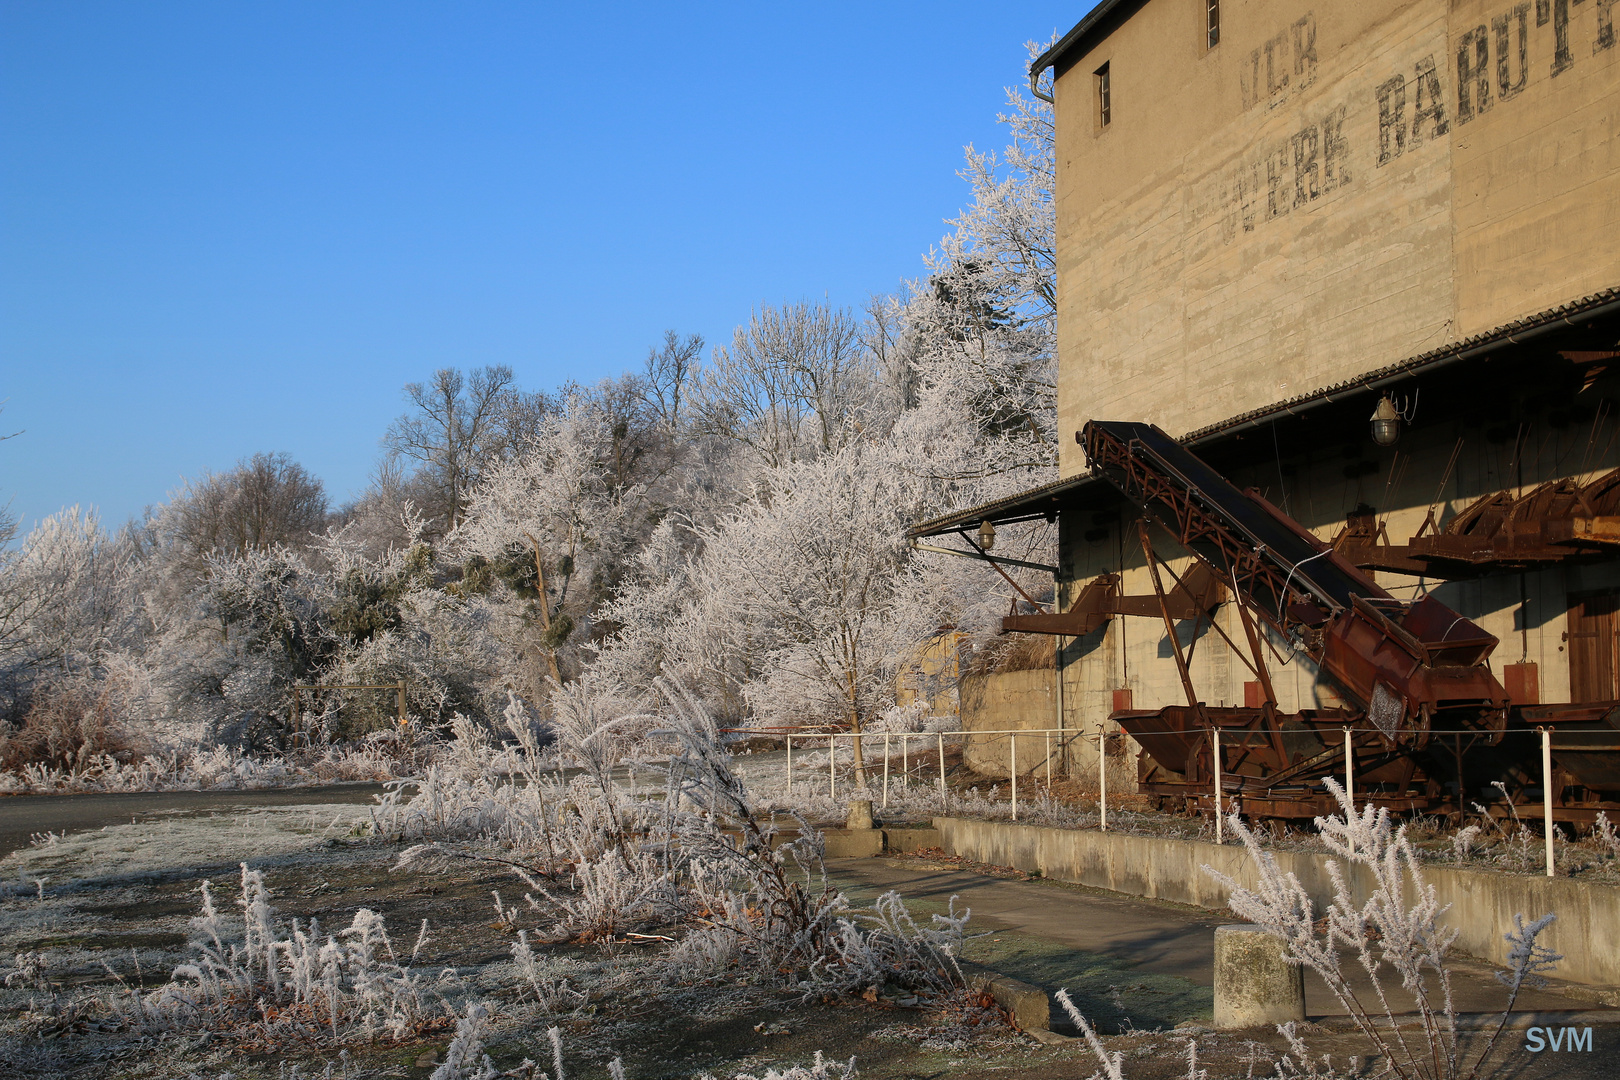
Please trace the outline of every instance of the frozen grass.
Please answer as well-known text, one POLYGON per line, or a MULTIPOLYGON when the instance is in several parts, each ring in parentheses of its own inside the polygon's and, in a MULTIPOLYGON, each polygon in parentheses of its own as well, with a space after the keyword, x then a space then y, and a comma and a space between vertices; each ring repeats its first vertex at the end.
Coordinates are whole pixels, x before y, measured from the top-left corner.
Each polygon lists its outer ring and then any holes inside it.
POLYGON ((384 745, 363 743, 352 747, 330 747, 282 756, 258 757, 238 754, 219 745, 193 751, 149 755, 137 761, 125 761, 108 754, 94 754, 68 767, 29 762, 16 771, 0 771, 0 794, 42 794, 192 790, 250 790, 351 781, 383 781, 415 770, 412 758, 384 745))
POLYGON ((97 830, 38 840, 34 845, 11 853, 0 864, 0 879, 44 880, 50 889, 104 877, 126 877, 284 856, 314 848, 332 838, 350 836, 368 823, 368 807, 356 804, 322 804, 209 813, 165 815, 137 824, 112 825, 97 830))
POLYGON ((1507 932, 1509 970, 1497 975, 1509 992, 1501 1020, 1471 1066, 1461 1057, 1446 958, 1458 931, 1441 923, 1446 909, 1439 905, 1434 887, 1424 882, 1422 866, 1403 827, 1396 828, 1387 810, 1366 807, 1358 814, 1336 782, 1328 786, 1341 805, 1341 815, 1315 819, 1324 843, 1334 858, 1328 867, 1335 898, 1319 921, 1307 892, 1292 874, 1286 874, 1235 814, 1230 823, 1258 869, 1258 887, 1251 891, 1206 866, 1205 871, 1231 889, 1231 910, 1285 943, 1289 960, 1315 971, 1351 1016, 1359 1029, 1400 1080, 1473 1080, 1481 1075, 1523 985, 1536 983, 1561 957, 1536 944, 1537 935, 1556 918, 1550 913, 1526 926, 1522 915, 1515 917, 1515 930, 1507 932), (1409 1038, 1397 1022, 1383 983, 1391 977, 1415 1000, 1421 1023, 1418 1039, 1409 1038), (1347 956, 1371 977, 1375 1000, 1364 1000, 1354 991, 1344 967, 1347 956), (1374 883, 1367 901, 1357 904, 1349 883, 1350 866, 1370 874, 1374 883))
POLYGON ((201 914, 191 923, 200 936, 193 962, 176 967, 168 983, 149 993, 133 986, 103 999, 117 1024, 148 1034, 192 1030, 221 1031, 262 1043, 306 1042, 323 1045, 370 1041, 385 1036, 397 1042, 445 1026, 449 1003, 445 995, 457 983, 452 973, 425 974, 411 968, 428 936, 425 923, 407 960, 399 957, 380 914, 360 908, 346 929, 324 934, 317 919, 285 925, 276 919, 262 873, 241 865, 239 916, 229 918, 217 909, 207 880, 201 886, 201 914))

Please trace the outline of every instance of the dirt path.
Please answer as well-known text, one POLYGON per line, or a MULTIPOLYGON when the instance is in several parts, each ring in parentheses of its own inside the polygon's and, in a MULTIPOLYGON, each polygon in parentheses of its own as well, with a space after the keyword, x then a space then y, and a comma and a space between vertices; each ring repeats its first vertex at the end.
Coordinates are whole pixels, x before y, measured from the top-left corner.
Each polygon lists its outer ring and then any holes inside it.
POLYGON ((385 788, 377 783, 346 783, 330 785, 245 791, 176 791, 164 792, 13 796, 0 799, 0 859, 30 844, 31 835, 50 832, 60 835, 149 819, 155 816, 268 807, 371 803, 385 788))

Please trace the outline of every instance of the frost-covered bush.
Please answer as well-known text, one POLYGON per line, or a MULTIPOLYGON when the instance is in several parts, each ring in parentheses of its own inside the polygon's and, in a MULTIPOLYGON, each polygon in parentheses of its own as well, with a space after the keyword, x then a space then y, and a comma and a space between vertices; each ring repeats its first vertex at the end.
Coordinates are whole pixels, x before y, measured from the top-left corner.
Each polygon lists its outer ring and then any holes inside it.
POLYGON ((305 926, 295 918, 288 927, 276 920, 262 874, 242 864, 239 923, 217 911, 208 881, 202 885, 202 914, 192 922, 201 937, 194 962, 177 966, 169 982, 149 993, 132 987, 106 1001, 121 1023, 148 1033, 195 1029, 257 1031, 277 1036, 339 1042, 373 1039, 385 1035, 398 1041, 445 1025, 444 1000, 447 974, 427 975, 410 967, 426 940, 426 923, 409 958, 398 957, 380 914, 365 908, 357 912, 348 928, 326 934, 314 918, 305 926), (230 931, 239 924, 240 937, 230 931))

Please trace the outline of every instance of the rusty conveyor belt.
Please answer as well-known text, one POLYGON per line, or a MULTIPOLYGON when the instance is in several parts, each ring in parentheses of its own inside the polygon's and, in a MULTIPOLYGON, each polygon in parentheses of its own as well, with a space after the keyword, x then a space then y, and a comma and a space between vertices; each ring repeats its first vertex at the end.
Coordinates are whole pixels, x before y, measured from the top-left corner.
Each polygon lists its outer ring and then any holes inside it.
POLYGON ((1224 580, 1233 583, 1245 604, 1280 633, 1298 642, 1386 737, 1395 743, 1421 745, 1441 714, 1447 722, 1441 726, 1502 731, 1509 698, 1486 664, 1497 639, 1431 596, 1409 604, 1390 595, 1371 578, 1254 491, 1241 490, 1153 424, 1091 420, 1078 435, 1094 468, 1224 580))

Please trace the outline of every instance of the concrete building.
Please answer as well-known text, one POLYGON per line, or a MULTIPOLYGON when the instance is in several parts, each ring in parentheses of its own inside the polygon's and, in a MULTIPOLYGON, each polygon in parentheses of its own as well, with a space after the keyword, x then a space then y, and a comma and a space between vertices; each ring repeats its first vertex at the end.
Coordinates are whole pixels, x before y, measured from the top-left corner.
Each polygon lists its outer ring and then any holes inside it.
MULTIPOLYGON (((1032 86, 1049 70, 1056 116, 1061 480, 1031 493, 919 526, 923 536, 1048 514, 1060 520, 1059 610, 1070 609, 1102 575, 1117 575, 1112 595, 1154 596, 1134 507, 1091 469, 1078 434, 1089 420, 1152 422, 1238 485, 1254 489, 1405 601, 1431 594, 1499 639, 1488 663, 1517 704, 1620 700, 1620 222, 1620 65, 1612 0, 1369 0, 1351 5, 1292 0, 1105 0, 1031 67, 1032 86), (1374 438, 1372 415, 1383 405, 1388 446, 1374 438)), ((1257 674, 1218 635, 1244 640, 1237 606, 1224 602, 1206 620, 1181 620, 1173 643, 1162 620, 1107 614, 1058 639, 1063 726, 1093 731, 1119 708, 1158 708, 1188 699, 1173 653, 1181 645, 1199 701, 1228 707, 1257 704, 1257 674)), ((1341 688, 1274 634, 1270 676, 1281 712, 1345 705, 1341 688)), ((1192 560, 1158 529, 1152 543, 1178 575, 1192 560)))

